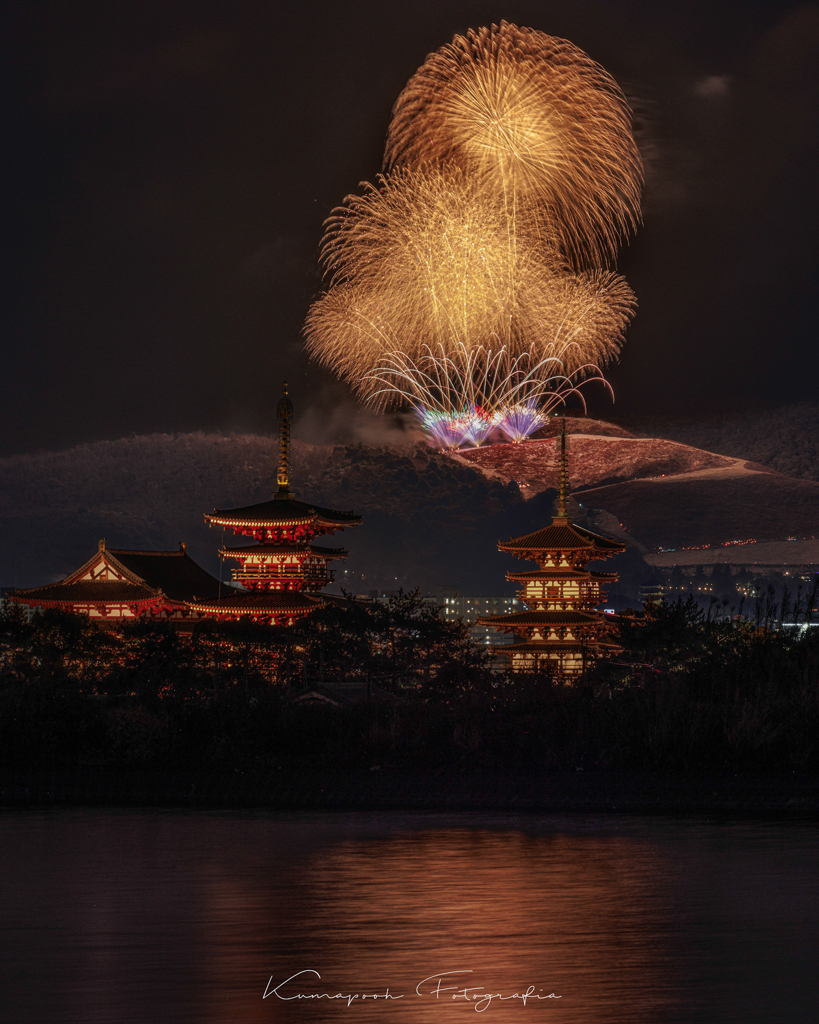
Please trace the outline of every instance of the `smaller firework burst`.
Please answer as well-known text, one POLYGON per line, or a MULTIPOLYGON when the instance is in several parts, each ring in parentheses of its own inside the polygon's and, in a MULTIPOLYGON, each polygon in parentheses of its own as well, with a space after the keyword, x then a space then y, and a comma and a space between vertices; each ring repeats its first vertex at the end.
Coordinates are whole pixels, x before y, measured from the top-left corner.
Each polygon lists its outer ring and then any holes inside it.
POLYGON ((415 412, 424 430, 439 447, 453 449, 470 446, 479 447, 494 435, 501 436, 511 443, 519 443, 527 438, 545 423, 549 414, 545 408, 530 400, 507 408, 500 408, 491 413, 480 407, 473 406, 448 412, 419 405, 415 408, 415 412))
MULTIPOLYGON (((518 443, 524 440, 532 434, 546 422, 549 412, 535 402, 529 401, 502 410, 497 419, 497 426, 508 442, 518 443)), ((550 406, 551 410, 559 403, 555 402, 550 406)))
POLYGON ((498 196, 518 238, 531 233, 540 239, 559 240, 561 250, 575 266, 599 267, 613 260, 620 241, 639 223, 643 170, 633 135, 631 110, 618 84, 600 65, 569 41, 503 21, 498 25, 468 31, 428 56, 397 99, 388 132, 385 165, 388 170, 456 166, 498 196))

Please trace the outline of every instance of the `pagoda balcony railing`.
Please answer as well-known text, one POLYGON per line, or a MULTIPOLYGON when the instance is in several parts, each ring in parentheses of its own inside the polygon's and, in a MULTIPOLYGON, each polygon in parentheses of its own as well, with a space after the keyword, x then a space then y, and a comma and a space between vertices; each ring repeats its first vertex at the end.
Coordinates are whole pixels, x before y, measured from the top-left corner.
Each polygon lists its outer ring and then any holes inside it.
POLYGON ((593 609, 605 599, 580 599, 576 598, 567 600, 561 599, 528 596, 520 599, 522 604, 533 611, 537 606, 541 610, 567 611, 578 610, 588 611, 593 609))

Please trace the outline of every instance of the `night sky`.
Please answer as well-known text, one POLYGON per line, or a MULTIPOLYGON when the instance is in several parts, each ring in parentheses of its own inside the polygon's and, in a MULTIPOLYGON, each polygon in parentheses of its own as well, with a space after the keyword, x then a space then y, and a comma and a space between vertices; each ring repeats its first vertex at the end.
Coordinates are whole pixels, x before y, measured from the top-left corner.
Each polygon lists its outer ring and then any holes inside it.
POLYGON ((613 73, 634 105, 648 177, 641 230, 619 263, 641 303, 619 365, 609 372, 618 403, 597 402, 595 413, 620 418, 651 413, 698 415, 817 399, 816 268, 819 89, 819 5, 765 2, 664 3, 659 0, 588 2, 303 2, 290 5, 232 0, 18 2, 4 4, 2 39, 5 194, 0 451, 4 454, 156 431, 272 431, 281 378, 288 377, 304 431, 341 434, 355 407, 344 388, 306 361, 299 336, 303 316, 320 287, 316 258, 323 219, 357 183, 378 173, 391 104, 425 55, 467 28, 505 19, 572 40, 613 73))

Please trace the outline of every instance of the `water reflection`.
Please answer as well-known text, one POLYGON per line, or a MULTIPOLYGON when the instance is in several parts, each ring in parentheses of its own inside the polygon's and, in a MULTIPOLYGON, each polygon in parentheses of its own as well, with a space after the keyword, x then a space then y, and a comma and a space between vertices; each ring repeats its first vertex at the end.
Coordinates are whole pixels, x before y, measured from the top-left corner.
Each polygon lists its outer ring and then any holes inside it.
POLYGON ((8 814, 0 819, 1 942, 0 1019, 22 1023, 52 1021, 235 1024, 260 1021, 448 1021, 474 1019, 475 1003, 432 994, 434 980, 415 995, 418 982, 441 971, 468 971, 451 983, 511 995, 534 987, 534 994, 561 996, 560 1000, 492 1002, 484 1012, 508 1020, 632 1024, 819 1020, 812 966, 817 953, 819 894, 815 826, 587 819, 482 818, 360 815, 267 816, 263 815, 92 811, 8 814), (392 1001, 261 1000, 265 985, 309 969, 321 972, 321 982, 304 975, 282 992, 403 995, 392 1001))
MULTIPOLYGON (((663 855, 641 841, 617 837, 535 836, 522 833, 462 829, 399 835, 373 843, 348 842, 321 852, 304 866, 286 904, 266 908, 252 916, 260 948, 267 951, 269 971, 279 982, 301 968, 319 969, 324 983, 302 984, 301 992, 404 993, 404 999, 388 1004, 391 1021, 459 1021, 472 1005, 448 991, 436 997, 434 980, 422 987, 425 997, 416 995, 417 983, 439 971, 472 971, 444 982, 483 990, 510 996, 530 989, 546 998, 553 992, 561 999, 548 1001, 550 1020, 596 1022, 620 1020, 654 1021, 667 989, 657 945, 658 924, 662 915, 663 855)), ((335 1020, 339 1005, 312 1002, 308 1005, 270 1005, 271 1019, 335 1020)), ((383 1019, 384 1003, 355 1006, 358 1019, 383 1019)), ((238 920, 246 921, 250 900, 233 890, 238 920)), ((520 1015, 524 1005, 510 998, 508 1006, 497 1000, 492 1009, 520 1015)), ((532 1000, 526 1008, 530 1015, 546 1008, 532 1000)), ((264 960, 256 957, 250 971, 264 971, 264 960)))

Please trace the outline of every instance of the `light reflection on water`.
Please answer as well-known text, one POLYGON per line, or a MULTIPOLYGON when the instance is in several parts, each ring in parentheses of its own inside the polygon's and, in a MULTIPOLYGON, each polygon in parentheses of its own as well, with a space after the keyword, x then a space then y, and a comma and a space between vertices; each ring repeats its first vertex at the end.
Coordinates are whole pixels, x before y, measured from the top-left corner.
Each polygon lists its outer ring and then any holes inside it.
POLYGON ((57 1021, 225 1024, 261 1021, 471 1021, 477 1004, 432 994, 432 981, 416 996, 416 984, 439 971, 471 971, 456 983, 507 995, 527 991, 561 999, 492 1001, 480 1019, 627 1024, 819 1021, 819 986, 812 980, 818 952, 819 869, 816 856, 819 826, 794 823, 720 823, 608 817, 566 818, 352 814, 269 815, 133 811, 6 812, 0 819, 0 971, 0 1019, 22 1024, 57 1021), (321 982, 304 975, 283 993, 403 994, 403 999, 356 1002, 261 999, 266 985, 307 969, 320 971, 321 982))

